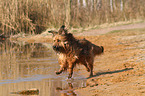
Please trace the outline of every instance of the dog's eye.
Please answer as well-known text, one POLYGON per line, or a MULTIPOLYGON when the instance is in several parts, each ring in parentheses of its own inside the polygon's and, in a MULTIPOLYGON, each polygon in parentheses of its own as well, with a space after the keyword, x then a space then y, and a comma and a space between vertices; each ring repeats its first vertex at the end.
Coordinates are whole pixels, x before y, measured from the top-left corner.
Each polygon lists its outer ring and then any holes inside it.
POLYGON ((61 42, 62 41, 58 39, 57 42, 61 42))

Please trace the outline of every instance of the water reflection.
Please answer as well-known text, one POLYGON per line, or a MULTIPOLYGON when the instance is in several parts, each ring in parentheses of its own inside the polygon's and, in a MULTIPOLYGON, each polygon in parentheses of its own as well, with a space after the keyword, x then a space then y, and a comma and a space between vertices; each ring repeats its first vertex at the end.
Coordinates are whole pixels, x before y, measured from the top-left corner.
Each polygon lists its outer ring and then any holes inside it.
POLYGON ((86 81, 82 75, 79 75, 79 71, 75 72, 74 73, 74 79, 76 80, 67 81, 67 77, 66 73, 64 73, 60 75, 55 75, 54 71, 59 69, 59 65, 57 61, 57 57, 55 53, 51 48, 51 44, 45 43, 34 43, 28 44, 30 43, 14 43, 7 41, 5 42, 0 42, 0 96, 14 96, 14 94, 9 94, 12 92, 18 92, 18 91, 30 89, 35 88, 39 90, 39 96, 75 96, 77 95, 73 92, 73 88, 86 86, 84 81, 86 81))

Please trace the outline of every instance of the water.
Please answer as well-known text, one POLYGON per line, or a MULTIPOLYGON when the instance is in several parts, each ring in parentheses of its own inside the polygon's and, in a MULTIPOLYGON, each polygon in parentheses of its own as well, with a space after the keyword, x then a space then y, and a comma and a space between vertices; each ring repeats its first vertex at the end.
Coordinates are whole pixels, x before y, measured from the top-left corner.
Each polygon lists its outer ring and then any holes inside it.
POLYGON ((68 73, 66 72, 60 75, 55 75, 55 71, 59 69, 59 65, 57 60, 57 56, 55 52, 51 49, 51 44, 47 43, 30 43, 32 44, 26 43, 17 43, 7 41, 3 42, 0 42, 0 96, 23 96, 19 94, 11 94, 11 92, 16 92, 30 89, 35 88, 39 90, 39 95, 37 96, 71 96, 76 96, 76 93, 72 90, 75 88, 81 87, 85 87, 86 85, 85 80, 86 82, 85 76, 83 76, 79 70, 74 72, 73 77, 73 79, 69 80, 67 79, 68 73))

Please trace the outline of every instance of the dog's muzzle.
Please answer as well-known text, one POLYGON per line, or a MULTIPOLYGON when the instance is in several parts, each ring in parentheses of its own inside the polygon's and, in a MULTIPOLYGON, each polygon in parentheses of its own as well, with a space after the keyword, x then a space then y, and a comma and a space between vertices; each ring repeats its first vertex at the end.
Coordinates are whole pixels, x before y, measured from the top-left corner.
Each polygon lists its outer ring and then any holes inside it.
POLYGON ((59 51, 59 47, 57 46, 53 46, 53 48, 55 51, 59 51))

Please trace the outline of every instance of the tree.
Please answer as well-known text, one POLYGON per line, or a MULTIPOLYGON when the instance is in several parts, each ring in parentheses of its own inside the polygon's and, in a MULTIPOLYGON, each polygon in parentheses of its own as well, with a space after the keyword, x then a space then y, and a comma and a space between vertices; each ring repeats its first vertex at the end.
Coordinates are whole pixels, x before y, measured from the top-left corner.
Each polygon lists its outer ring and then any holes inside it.
POLYGON ((110 7, 112 13, 113 11, 113 0, 110 0, 110 7))
POLYGON ((123 0, 120 0, 120 10, 123 11, 123 6, 124 8, 123 4, 123 0))
POLYGON ((65 15, 66 13, 65 19, 66 17, 65 21, 65 25, 68 27, 69 27, 71 18, 71 4, 72 0, 64 0, 65 2, 65 15))

